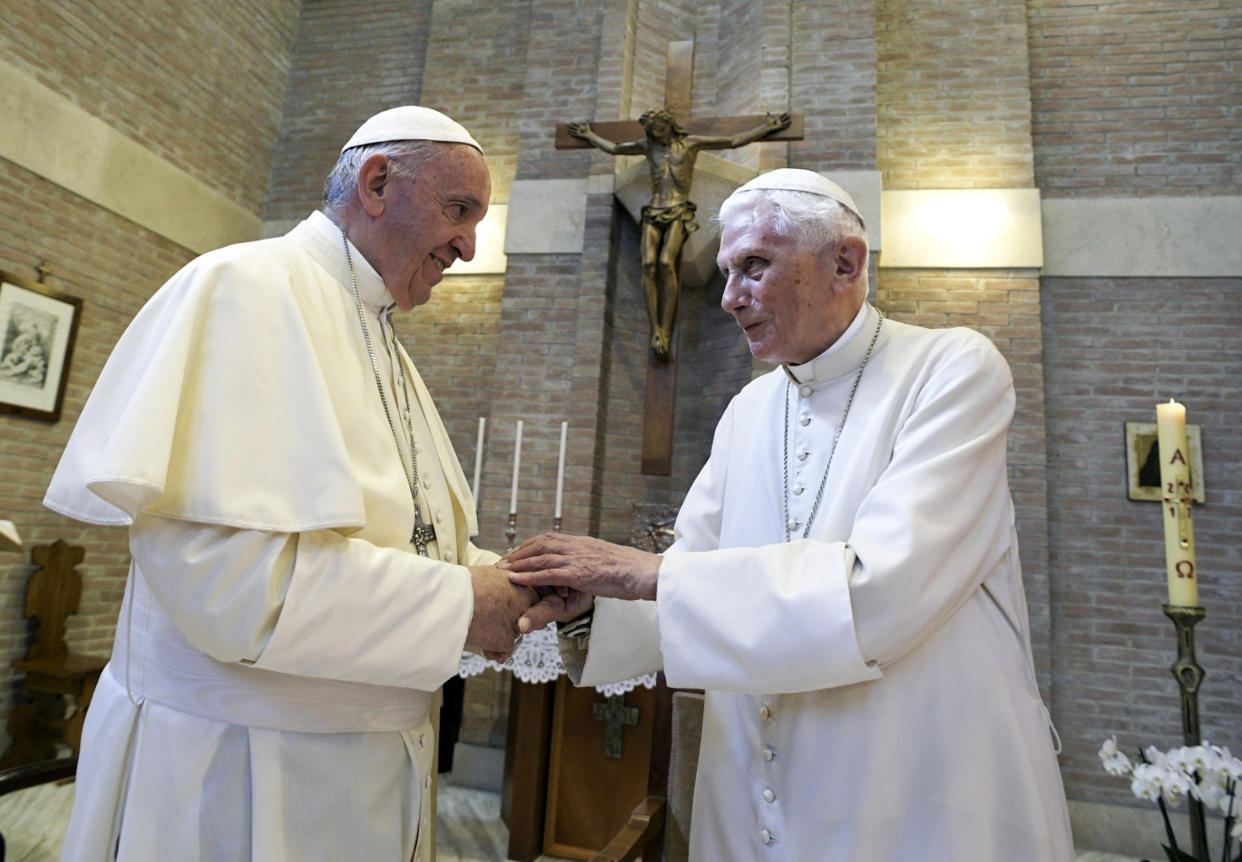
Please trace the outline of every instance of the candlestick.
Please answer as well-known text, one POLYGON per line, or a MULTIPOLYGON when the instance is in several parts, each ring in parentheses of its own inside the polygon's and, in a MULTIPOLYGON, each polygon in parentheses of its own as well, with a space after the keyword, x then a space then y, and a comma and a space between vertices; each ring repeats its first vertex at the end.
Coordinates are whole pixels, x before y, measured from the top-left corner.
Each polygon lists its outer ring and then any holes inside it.
POLYGON ((523 420, 518 419, 516 423, 515 441, 513 467, 509 512, 513 516, 517 511, 517 498, 519 479, 523 425, 523 420))
POLYGON ((559 523, 562 516, 562 509, 567 440, 567 431, 568 425, 567 421, 562 421, 561 429, 557 476, 554 515, 554 520, 559 523))
POLYGON ((472 495, 475 501, 477 508, 479 497, 479 491, 485 432, 485 425, 486 421, 484 417, 480 417, 478 421, 478 427, 476 451, 472 489, 472 495))
POLYGON ((514 549, 516 533, 516 511, 511 511, 508 516, 508 520, 505 532, 507 540, 507 548, 510 550, 514 549))
MULTIPOLYGON (((1198 746, 1202 743, 1197 693, 1205 673, 1196 660, 1194 644, 1194 626, 1206 615, 1202 607, 1163 605, 1163 611, 1173 622, 1176 628, 1178 643, 1178 657, 1171 670, 1179 686, 1183 728, 1183 741, 1186 746, 1198 746)), ((1197 862, 1209 862, 1203 804, 1192 797, 1188 797, 1188 821, 1190 826, 1193 854, 1197 862)))
POLYGON ((1170 399, 1169 404, 1158 404, 1156 408, 1162 491, 1168 595, 1170 605, 1186 607, 1199 606, 1192 519, 1192 490, 1190 480, 1184 405, 1170 399))

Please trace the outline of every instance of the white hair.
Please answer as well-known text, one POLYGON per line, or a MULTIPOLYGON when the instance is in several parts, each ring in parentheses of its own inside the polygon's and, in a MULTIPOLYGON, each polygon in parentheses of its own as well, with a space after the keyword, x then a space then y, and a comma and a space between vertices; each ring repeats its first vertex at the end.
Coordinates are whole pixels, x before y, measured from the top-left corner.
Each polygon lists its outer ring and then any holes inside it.
POLYGON ((824 195, 801 191, 778 189, 756 189, 733 194, 722 204, 717 220, 722 225, 730 224, 766 202, 778 229, 795 237, 798 247, 803 250, 821 249, 852 236, 868 242, 865 227, 852 211, 837 201, 824 195))
POLYGON ((390 160, 390 171, 394 176, 414 172, 433 157, 445 144, 438 142, 419 140, 402 140, 352 147, 342 152, 325 182, 323 201, 324 211, 334 212, 344 207, 357 194, 360 169, 366 160, 377 153, 387 155, 390 160))

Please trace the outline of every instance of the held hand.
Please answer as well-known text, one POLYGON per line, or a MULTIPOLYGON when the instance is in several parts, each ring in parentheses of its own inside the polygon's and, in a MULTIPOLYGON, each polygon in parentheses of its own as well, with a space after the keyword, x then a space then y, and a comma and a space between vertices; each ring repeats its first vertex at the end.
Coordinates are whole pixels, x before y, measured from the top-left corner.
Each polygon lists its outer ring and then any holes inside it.
POLYGON ((555 589, 548 588, 541 599, 529 608, 518 621, 518 628, 524 635, 539 629, 553 622, 567 622, 580 616, 593 606, 593 596, 580 591, 562 587, 555 589))
POLYGON ((589 123, 567 123, 567 130, 571 136, 579 138, 586 138, 590 131, 589 123))
POLYGON ((593 595, 631 600, 656 598, 660 557, 636 548, 621 546, 593 538, 555 533, 548 533, 528 540, 509 553, 498 565, 512 573, 511 580, 518 585, 565 587, 593 595))
POLYGON ((470 571, 474 596, 474 610, 466 638, 466 647, 481 651, 489 658, 506 657, 515 649, 516 641, 521 633, 517 626, 518 620, 538 597, 533 588, 511 584, 507 574, 494 566, 470 566, 470 571))

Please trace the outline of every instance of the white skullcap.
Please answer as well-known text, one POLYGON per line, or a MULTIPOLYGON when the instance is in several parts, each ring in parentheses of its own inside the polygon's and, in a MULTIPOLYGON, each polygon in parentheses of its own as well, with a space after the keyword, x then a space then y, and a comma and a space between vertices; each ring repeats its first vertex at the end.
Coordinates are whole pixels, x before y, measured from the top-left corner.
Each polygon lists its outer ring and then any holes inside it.
POLYGON ((849 210, 866 226, 860 212, 852 197, 840 186, 818 173, 809 170, 793 168, 780 168, 761 174, 735 190, 734 195, 744 192, 762 190, 780 190, 805 192, 827 197, 838 202, 849 210))
POLYGON ((430 108, 419 106, 400 106, 382 111, 365 121, 342 148, 342 152, 353 147, 392 141, 432 141, 469 144, 482 152, 482 148, 464 127, 444 114, 430 108))

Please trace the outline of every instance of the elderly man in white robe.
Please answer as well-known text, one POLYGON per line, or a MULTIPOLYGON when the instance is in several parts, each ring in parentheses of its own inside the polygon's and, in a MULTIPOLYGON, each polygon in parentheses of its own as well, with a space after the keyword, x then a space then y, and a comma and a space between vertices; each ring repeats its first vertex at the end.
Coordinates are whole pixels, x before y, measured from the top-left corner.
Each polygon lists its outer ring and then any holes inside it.
POLYGON ((834 183, 813 172, 780 168, 743 185, 724 203, 718 265, 726 281, 721 306, 737 319, 755 356, 781 366, 747 386, 730 403, 716 429, 710 457, 680 508, 674 544, 662 557, 584 537, 549 535, 529 540, 502 561, 518 584, 559 586, 519 622, 524 629, 575 617, 595 597, 587 635, 561 640, 573 681, 591 686, 663 667, 670 685, 708 690, 690 839, 693 860, 768 860, 1065 862, 1073 857, 1066 805, 1046 712, 1036 687, 1006 465, 1006 437, 1015 402, 1009 366, 986 337, 967 329, 929 330, 884 319, 866 300, 868 249, 864 224, 852 199, 834 183))
POLYGON ((283 237, 219 249, 192 261, 152 296, 117 343, 81 415, 44 500, 51 509, 90 523, 128 525, 132 560, 111 661, 103 673, 85 725, 75 803, 65 844, 65 860, 264 860, 429 860, 433 735, 428 713, 434 691, 456 671, 463 647, 500 657, 513 649, 517 620, 535 593, 510 584, 493 554, 473 547, 475 504, 427 389, 394 334, 389 313, 426 303, 448 265, 474 255, 476 226, 487 211, 491 180, 478 142, 457 122, 428 108, 404 105, 373 116, 349 139, 326 186, 325 205, 283 237))

